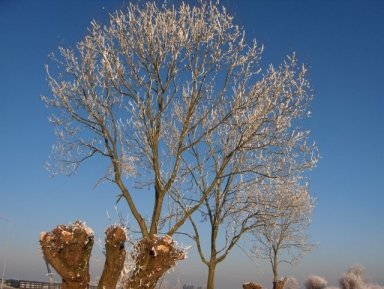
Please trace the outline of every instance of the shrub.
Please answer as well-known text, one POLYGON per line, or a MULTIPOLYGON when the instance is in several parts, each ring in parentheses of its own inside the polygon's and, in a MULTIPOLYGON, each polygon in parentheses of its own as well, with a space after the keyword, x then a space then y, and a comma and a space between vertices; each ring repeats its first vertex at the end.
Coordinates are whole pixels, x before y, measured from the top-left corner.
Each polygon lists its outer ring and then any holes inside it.
POLYGON ((353 272, 349 272, 342 274, 339 280, 339 284, 341 288, 342 289, 365 289, 365 285, 362 279, 358 273, 357 275, 353 272))
POLYGON ((284 289, 299 289, 299 284, 296 278, 292 276, 288 277, 285 283, 284 289))
POLYGON ((308 277, 304 284, 306 289, 323 289, 327 286, 327 282, 324 277, 314 275, 312 275, 308 277))
POLYGON ((363 281, 365 281, 365 267, 359 264, 355 264, 348 269, 347 273, 352 274, 359 278, 363 281))

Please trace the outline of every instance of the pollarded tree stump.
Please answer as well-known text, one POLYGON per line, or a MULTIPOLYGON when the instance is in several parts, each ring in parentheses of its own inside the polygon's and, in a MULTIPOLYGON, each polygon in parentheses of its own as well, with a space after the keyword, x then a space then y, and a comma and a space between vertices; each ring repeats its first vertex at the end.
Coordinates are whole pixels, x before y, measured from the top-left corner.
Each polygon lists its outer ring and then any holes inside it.
POLYGON ((47 233, 43 232, 40 236, 40 242, 44 256, 47 260, 62 278, 62 289, 86 289, 88 285, 90 277, 89 272, 89 260, 94 240, 93 232, 80 221, 77 221, 73 224, 68 226, 64 225, 59 225, 51 231, 47 233))
MULTIPOLYGON (((52 266, 62 278, 62 289, 86 289, 90 280, 89 271, 89 260, 93 244, 93 232, 80 221, 76 221, 74 224, 67 226, 61 224, 48 233, 42 233, 40 237, 40 242, 45 258, 52 266)), ((170 237, 166 235, 162 237, 153 236, 145 238, 136 243, 132 254, 132 258, 134 262, 133 269, 123 281, 125 289, 154 289, 160 278, 179 261, 186 257, 184 250, 177 247, 176 242, 170 237)), ((115 289, 122 270, 124 266, 126 253, 124 248, 124 244, 126 240, 126 233, 121 227, 113 226, 106 230, 106 259, 103 272, 98 285, 98 289, 115 289)))
POLYGON ((278 281, 274 281, 273 284, 273 289, 284 289, 286 281, 287 281, 287 277, 284 278, 278 281))
POLYGON ((106 237, 105 241, 106 253, 106 258, 104 266, 103 272, 99 281, 98 289, 115 289, 122 270, 124 266, 125 261, 126 253, 124 246, 126 239, 126 233, 121 227, 117 226, 111 226, 105 231, 106 237))
POLYGON ((162 237, 153 236, 145 238, 139 241, 134 247, 134 251, 132 254, 132 258, 135 262, 133 271, 132 271, 124 282, 124 289, 151 289, 155 287, 161 277, 180 260, 185 259, 186 256, 184 250, 178 248, 176 242, 169 236, 166 235, 162 237))
POLYGON ((252 282, 248 282, 243 284, 243 289, 262 289, 262 285, 261 285, 257 283, 252 282))
MULTIPOLYGON (((93 231, 77 220, 74 224, 68 226, 64 225, 59 225, 51 231, 47 233, 41 233, 40 238, 40 242, 44 256, 47 260, 62 278, 62 289, 84 289, 88 288, 89 278, 89 261, 93 243, 93 231)), ((124 248, 124 244, 126 240, 126 233, 124 229, 118 226, 111 226, 105 231, 106 237, 106 258, 103 272, 99 282, 98 288, 103 289, 115 289, 116 285, 125 262, 126 253, 124 248)))

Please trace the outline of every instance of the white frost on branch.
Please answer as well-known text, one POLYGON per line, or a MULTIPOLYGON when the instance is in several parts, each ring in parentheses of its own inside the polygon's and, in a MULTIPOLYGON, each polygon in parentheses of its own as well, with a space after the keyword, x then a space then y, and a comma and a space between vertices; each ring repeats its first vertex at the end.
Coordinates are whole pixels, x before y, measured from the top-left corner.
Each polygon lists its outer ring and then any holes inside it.
POLYGON ((233 18, 225 10, 212 3, 202 2, 194 8, 183 2, 179 7, 159 8, 152 2, 140 7, 131 3, 127 10, 112 14, 108 25, 102 26, 93 20, 88 35, 74 48, 60 48, 58 56, 51 55, 59 68, 46 67, 52 95, 42 97, 43 102, 54 111, 50 119, 56 130, 57 142, 52 149, 52 157, 49 168, 56 173, 73 174, 85 160, 99 156, 108 161, 103 178, 116 184, 121 193, 120 197, 126 200, 143 236, 157 234, 160 229, 171 235, 218 190, 223 190, 228 179, 230 192, 225 202, 232 211, 231 203, 264 178, 280 178, 314 167, 317 161, 317 147, 309 141, 309 132, 298 125, 301 118, 307 117, 309 103, 312 98, 310 86, 306 78, 306 68, 298 62, 294 54, 277 66, 270 65, 265 71, 259 65, 263 49, 256 41, 247 42, 243 29, 233 23, 233 18), (153 212, 151 220, 146 220, 136 206, 133 196, 149 189, 152 193, 153 212), (169 202, 169 211, 164 213, 165 202, 169 202))

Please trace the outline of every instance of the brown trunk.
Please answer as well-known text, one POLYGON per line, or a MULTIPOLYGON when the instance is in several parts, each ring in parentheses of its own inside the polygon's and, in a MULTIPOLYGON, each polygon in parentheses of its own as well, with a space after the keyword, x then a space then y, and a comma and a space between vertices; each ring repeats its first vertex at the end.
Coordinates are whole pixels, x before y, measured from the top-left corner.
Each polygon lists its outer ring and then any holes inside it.
POLYGON ((63 278, 62 280, 61 289, 79 289, 88 288, 88 284, 85 288, 81 282, 75 280, 74 282, 73 282, 66 280, 63 278))
POLYGON ((93 234, 84 224, 77 220, 74 224, 68 226, 60 225, 55 228, 50 232, 41 234, 40 238, 40 242, 44 255, 46 259, 63 279, 62 289, 87 289, 90 277, 89 272, 89 260, 93 244, 93 234))
POLYGON ((286 276, 284 279, 278 281, 274 281, 273 284, 273 289, 284 289, 285 284, 287 280, 286 276))
POLYGON ((122 270, 124 266, 126 252, 124 248, 124 244, 126 240, 126 234, 124 230, 120 227, 116 226, 111 226, 105 231, 106 237, 105 242, 106 254, 106 258, 104 266, 103 272, 99 281, 98 289, 115 289, 122 270))
MULTIPOLYGON (((68 226, 62 225, 58 226, 48 233, 42 233, 40 237, 40 242, 44 255, 46 259, 63 279, 62 285, 62 289, 87 289, 90 277, 89 274, 89 260, 93 244, 93 234, 81 221, 77 221, 73 224, 68 226)), ((166 235, 160 238, 156 236, 147 237, 139 241, 135 246, 132 255, 135 262, 135 267, 124 282, 125 289, 153 289, 164 274, 176 264, 176 262, 185 258, 185 252, 177 247, 172 238, 166 235)), ((100 289, 115 289, 116 285, 125 261, 125 254, 124 243, 126 239, 126 235, 123 229, 119 227, 113 226, 106 230, 106 259, 104 269, 98 287, 100 289)))
POLYGON ((215 277, 215 275, 216 263, 213 263, 208 266, 208 274, 207 285, 207 289, 214 289, 215 277))
POLYGON ((135 262, 135 268, 129 275, 125 281, 124 288, 127 289, 153 289, 164 274, 175 265, 177 261, 184 259, 185 255, 184 251, 176 247, 176 243, 172 239, 172 238, 166 235, 160 238, 156 236, 147 237, 139 241, 135 246, 132 255, 133 259, 135 262))

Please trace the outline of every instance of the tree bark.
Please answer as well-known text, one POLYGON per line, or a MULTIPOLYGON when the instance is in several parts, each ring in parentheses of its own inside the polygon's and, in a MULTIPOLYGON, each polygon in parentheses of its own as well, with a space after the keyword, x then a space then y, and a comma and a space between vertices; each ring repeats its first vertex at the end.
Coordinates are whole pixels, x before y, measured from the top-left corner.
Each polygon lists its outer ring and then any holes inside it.
POLYGON ((215 276, 216 262, 211 262, 208 266, 208 272, 207 285, 207 289, 214 289, 215 280, 215 276))
POLYGON ((164 274, 177 263, 176 262, 185 258, 185 252, 177 247, 175 242, 168 236, 158 237, 156 235, 144 238, 137 243, 134 247, 134 252, 132 252, 132 256, 135 263, 135 267, 124 282, 124 289, 153 289, 164 274))
POLYGON ((90 280, 89 269, 89 260, 94 240, 93 239, 93 234, 81 221, 77 221, 73 224, 68 226, 60 225, 55 228, 50 232, 41 234, 40 238, 40 242, 44 256, 47 260, 62 278, 62 289, 86 289, 90 280))
MULTIPOLYGON (((42 233, 40 237, 40 242, 44 255, 47 260, 62 278, 62 289, 87 289, 90 277, 89 272, 89 260, 93 244, 93 232, 82 223, 78 220, 74 224, 67 226, 61 224, 48 233, 42 233)), ((141 240, 135 245, 132 253, 132 257, 135 263, 133 271, 126 278, 123 282, 125 289, 154 289, 161 277, 180 260, 186 258, 184 250, 178 248, 176 244, 171 237, 167 236, 159 237, 152 235, 141 240)), ((106 258, 103 272, 98 285, 98 289, 115 289, 122 270, 124 266, 126 253, 124 247, 126 236, 125 231, 121 228, 117 226, 111 226, 106 231, 106 258)))
POLYGON ((124 248, 124 244, 126 240, 126 234, 124 230, 120 227, 116 226, 111 226, 105 231, 106 237, 105 242, 106 254, 106 258, 104 266, 103 272, 99 281, 98 289, 115 289, 122 270, 124 266, 125 260, 126 252, 124 248))
POLYGON ((273 259, 271 260, 272 262, 273 280, 273 289, 277 289, 275 287, 275 282, 276 284, 279 280, 278 269, 278 258, 277 251, 278 251, 274 246, 273 251, 273 259))

